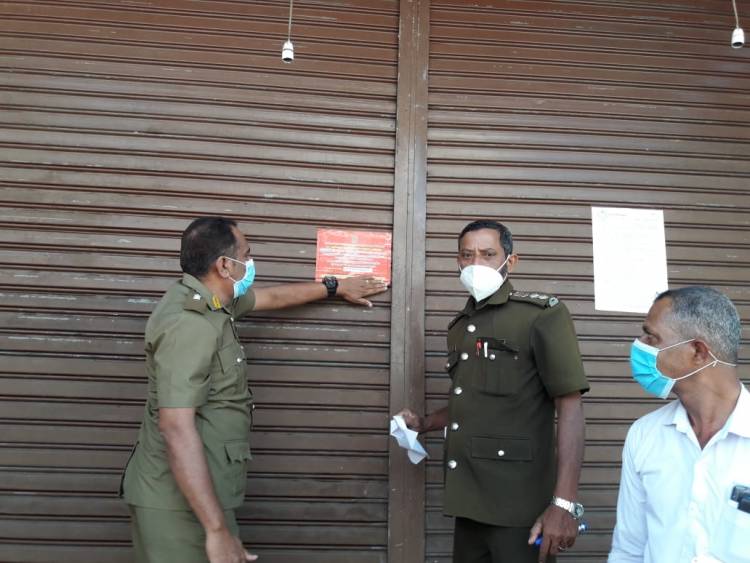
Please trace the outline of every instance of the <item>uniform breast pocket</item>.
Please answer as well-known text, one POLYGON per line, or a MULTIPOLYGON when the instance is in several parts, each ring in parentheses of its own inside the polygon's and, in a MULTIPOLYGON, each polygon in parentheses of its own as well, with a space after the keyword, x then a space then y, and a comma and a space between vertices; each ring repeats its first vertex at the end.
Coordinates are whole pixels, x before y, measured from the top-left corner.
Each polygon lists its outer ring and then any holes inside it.
POLYGON ((727 500, 720 513, 717 531, 713 538, 711 554, 724 563, 750 563, 750 513, 739 510, 737 502, 727 500))
POLYGON ((244 373, 245 365, 245 357, 241 347, 238 343, 233 342, 219 350, 218 355, 218 364, 212 375, 212 388, 215 393, 230 392, 234 392, 238 391, 242 384, 242 377, 244 373))
POLYGON ((480 340, 482 345, 478 347, 482 368, 478 383, 482 391, 495 395, 513 395, 519 391, 522 375, 519 362, 519 348, 515 343, 502 339, 489 338, 480 340), (486 357, 485 354, 485 342, 486 344, 486 357))

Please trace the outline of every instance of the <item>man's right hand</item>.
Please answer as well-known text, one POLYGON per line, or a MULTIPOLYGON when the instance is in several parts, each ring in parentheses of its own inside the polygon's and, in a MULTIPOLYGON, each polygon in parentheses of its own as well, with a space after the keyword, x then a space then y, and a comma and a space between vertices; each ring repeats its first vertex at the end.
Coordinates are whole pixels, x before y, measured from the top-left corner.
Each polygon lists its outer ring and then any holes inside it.
POLYGON ((395 415, 403 417, 405 424, 406 422, 407 427, 418 432, 423 432, 426 430, 425 426, 425 422, 424 418, 417 415, 409 409, 404 409, 395 415))
POLYGON ((206 552, 210 563, 244 563, 250 561, 256 561, 259 556, 251 554, 244 549, 240 540, 232 534, 226 529, 214 532, 208 532, 206 538, 206 552))

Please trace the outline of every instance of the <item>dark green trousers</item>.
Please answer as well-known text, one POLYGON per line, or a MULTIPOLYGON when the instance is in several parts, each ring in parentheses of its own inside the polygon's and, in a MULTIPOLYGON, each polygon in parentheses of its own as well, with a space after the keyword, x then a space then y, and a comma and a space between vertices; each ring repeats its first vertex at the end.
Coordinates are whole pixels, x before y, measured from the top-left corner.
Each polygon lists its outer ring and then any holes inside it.
MULTIPOLYGON (((502 527, 485 524, 464 518, 455 518, 453 563, 538 563, 539 551, 537 547, 528 545, 529 527, 502 527)), ((554 563, 557 558, 549 556, 546 562, 554 563)))
MULTIPOLYGON (((134 563, 209 563, 205 550, 205 531, 193 512, 189 511, 161 510, 128 505, 131 517, 133 547, 135 554, 134 563)), ((225 518, 230 531, 234 535, 239 536, 234 510, 224 511, 225 518)))

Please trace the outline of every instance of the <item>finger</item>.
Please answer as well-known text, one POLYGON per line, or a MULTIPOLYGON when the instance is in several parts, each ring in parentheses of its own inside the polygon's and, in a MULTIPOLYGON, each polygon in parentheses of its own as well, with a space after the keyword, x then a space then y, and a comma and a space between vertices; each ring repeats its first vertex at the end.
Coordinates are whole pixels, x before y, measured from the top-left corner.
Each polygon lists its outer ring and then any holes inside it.
POLYGON ((530 530, 530 536, 529 534, 528 544, 532 546, 542 532, 542 526, 540 521, 536 521, 530 530))

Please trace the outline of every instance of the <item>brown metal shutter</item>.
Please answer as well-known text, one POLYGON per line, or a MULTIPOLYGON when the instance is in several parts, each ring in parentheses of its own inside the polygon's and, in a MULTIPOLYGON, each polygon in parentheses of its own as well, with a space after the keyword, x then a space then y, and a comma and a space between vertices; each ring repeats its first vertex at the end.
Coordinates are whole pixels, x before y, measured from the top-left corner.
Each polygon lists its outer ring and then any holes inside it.
MULTIPOLYGON (((261 283, 312 280, 317 226, 391 230, 392 219, 398 3, 349 0, 295 2, 293 34, 297 57, 293 65, 282 65, 279 52, 286 35, 287 1, 92 1, 3 2, 0 8, 0 160, 0 305, 0 561, 125 562, 131 560, 127 512, 115 491, 139 423, 145 396, 142 339, 146 318, 166 287, 179 276, 179 236, 191 218, 220 213, 236 218, 251 241, 261 283)), ((376 563, 386 559, 388 486, 389 304, 386 296, 371 311, 332 301, 275 315, 256 315, 241 323, 257 404, 247 502, 239 513, 243 540, 267 562, 376 563)))
MULTIPOLYGON (((749 318, 750 209, 750 105, 748 101, 750 52, 731 50, 729 40, 734 23, 729 2, 600 2, 494 1, 473 5, 463 2, 433 1, 430 17, 429 106, 427 213, 426 398, 429 412, 444 404, 449 383, 443 371, 446 325, 465 300, 455 269, 456 235, 469 220, 486 217, 500 218, 512 229, 522 259, 512 280, 518 289, 539 290, 563 298, 574 315, 592 391, 586 397, 587 447, 580 494, 592 529, 564 559, 572 561, 605 561, 614 525, 621 447, 631 420, 657 407, 630 379, 627 361, 630 341, 640 333, 641 316, 594 311, 590 206, 664 208, 671 285, 709 284, 725 292, 736 302, 744 319, 749 318)), ((426 561, 450 562, 452 521, 442 516, 442 438, 429 439, 432 460, 428 463, 426 561)))

